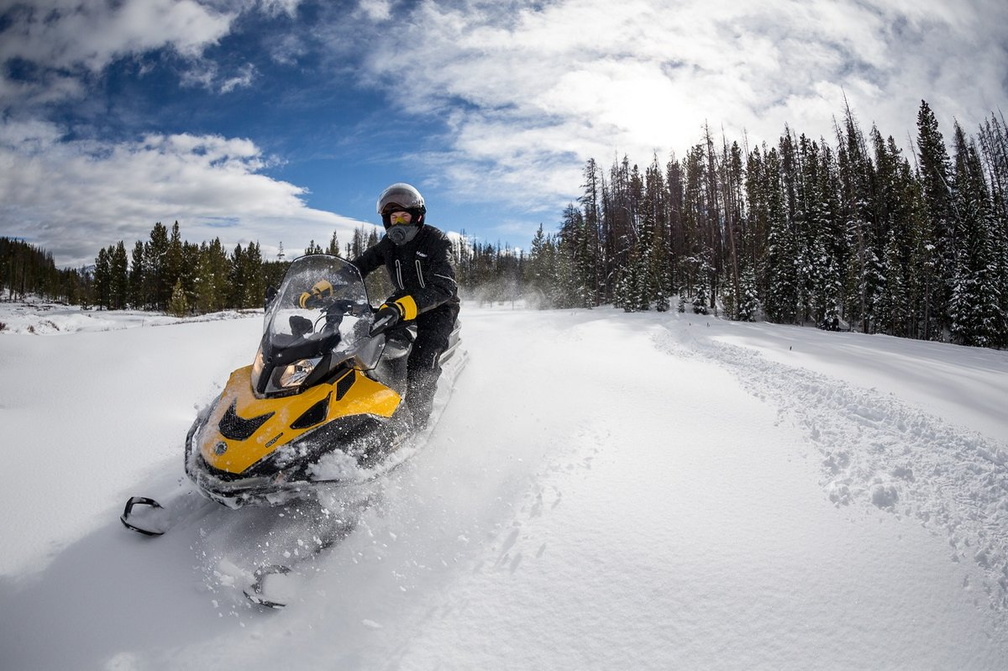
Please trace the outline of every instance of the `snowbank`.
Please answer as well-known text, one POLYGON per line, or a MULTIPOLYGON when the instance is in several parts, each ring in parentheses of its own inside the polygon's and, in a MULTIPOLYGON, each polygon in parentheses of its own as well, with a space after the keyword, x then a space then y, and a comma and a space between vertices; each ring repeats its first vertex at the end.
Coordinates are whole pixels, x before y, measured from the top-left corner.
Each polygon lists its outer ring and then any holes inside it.
POLYGON ((212 398, 232 368, 249 363, 259 338, 259 315, 155 327, 142 315, 107 313, 95 317, 40 310, 0 338, 0 404, 6 472, 16 474, 0 492, 3 538, 21 540, 0 547, 0 668, 162 669, 393 668, 667 669, 1003 668, 1008 655, 1006 468, 1008 357, 1002 352, 669 314, 626 314, 613 310, 537 312, 465 305, 462 316, 468 364, 425 449, 383 484, 381 497, 342 543, 296 571, 294 603, 284 612, 259 612, 240 593, 262 557, 297 553, 311 538, 311 528, 273 511, 232 511, 199 503, 181 472, 182 439, 197 407, 212 398), (125 531, 116 518, 130 493, 188 501, 192 511, 167 536, 151 541, 125 531), (66 337, 31 337, 52 320, 66 337))

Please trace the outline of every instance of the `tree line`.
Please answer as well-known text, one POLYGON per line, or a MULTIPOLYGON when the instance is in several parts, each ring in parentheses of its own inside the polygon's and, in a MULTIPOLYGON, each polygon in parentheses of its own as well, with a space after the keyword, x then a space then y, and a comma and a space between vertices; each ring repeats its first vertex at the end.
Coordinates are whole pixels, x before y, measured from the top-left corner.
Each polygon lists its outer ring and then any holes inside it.
MULTIPOLYGON (((258 242, 236 245, 233 250, 226 250, 218 238, 197 245, 182 239, 179 223, 175 222, 170 230, 161 223, 156 223, 146 241, 136 241, 129 256, 123 241, 99 250, 92 276, 91 296, 96 307, 107 309, 127 308, 164 311, 177 316, 215 312, 228 309, 250 309, 262 307, 267 287, 278 287, 289 265, 282 244, 276 260, 264 259, 258 242)), ((369 233, 362 227, 354 233, 352 241, 342 250, 335 232, 326 249, 312 240, 303 254, 356 255, 379 238, 374 231, 369 233)))
POLYGON ((721 310, 730 319, 816 325, 1002 349, 1008 340, 1008 126, 994 114, 970 137, 955 123, 950 154, 931 108, 923 100, 918 111, 916 142, 911 157, 905 156, 891 135, 885 138, 875 126, 865 135, 849 108, 835 126, 835 137, 812 139, 786 127, 775 146, 743 147, 709 132, 681 158, 660 163, 656 155, 643 171, 624 156, 605 171, 592 158, 586 162, 581 198, 566 208, 558 232, 546 235, 541 227, 532 243, 522 276, 525 291, 556 307, 590 307, 610 303, 629 311, 670 309, 670 298, 679 296, 677 308, 698 311, 721 310))
MULTIPOLYGON (((604 170, 592 157, 584 167, 580 198, 566 207, 555 233, 539 228, 526 251, 483 242, 463 234, 454 241, 456 271, 463 296, 483 300, 527 300, 542 307, 587 308, 609 304, 631 311, 680 309, 698 312, 717 311, 732 319, 821 326, 988 347, 1006 347, 1008 338, 1008 125, 994 114, 971 137, 956 123, 949 147, 927 102, 922 100, 917 117, 917 133, 909 156, 874 126, 865 134, 849 108, 834 124, 834 137, 813 139, 786 127, 776 143, 752 147, 706 132, 680 159, 673 154, 662 164, 656 154, 643 170, 625 156, 604 170)), ((170 229, 159 223, 128 252, 123 241, 99 250, 93 270, 56 270, 50 255, 25 243, 0 238, 0 288, 109 309, 131 308, 167 311, 178 315, 261 307, 266 286, 277 286, 288 265, 282 250, 277 260, 263 259, 258 242, 228 250, 217 240, 195 244, 183 241, 177 221, 170 229)), ((343 248, 334 233, 326 248, 312 241, 303 252, 355 256, 378 240, 375 228, 360 227, 343 248)), ((385 296, 392 287, 380 272, 368 278, 370 295, 385 296)))
POLYGON ((86 298, 87 272, 83 269, 58 269, 51 254, 43 249, 19 239, 0 237, 0 296, 6 296, 11 300, 19 300, 28 295, 36 295, 48 300, 52 300, 75 304, 82 302, 86 298))

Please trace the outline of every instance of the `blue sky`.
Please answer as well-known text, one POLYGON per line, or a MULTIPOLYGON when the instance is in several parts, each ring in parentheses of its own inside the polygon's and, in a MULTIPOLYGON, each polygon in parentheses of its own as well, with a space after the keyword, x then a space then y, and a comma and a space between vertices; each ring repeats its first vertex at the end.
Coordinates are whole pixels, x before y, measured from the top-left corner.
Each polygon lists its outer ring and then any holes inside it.
POLYGON ((0 235, 22 238, 52 251, 59 265, 90 264, 101 245, 145 239, 154 223, 179 221, 184 237, 194 243, 218 237, 228 246, 256 240, 269 257, 281 242, 290 256, 314 240, 325 245, 334 231, 344 243, 360 223, 377 224, 373 201, 387 183, 408 180, 425 194, 432 224, 494 243, 526 246, 540 223, 554 231, 565 205, 579 195, 584 160, 594 156, 604 167, 624 154, 639 164, 683 154, 701 138, 705 122, 731 140, 774 143, 786 124, 813 137, 830 137, 846 98, 866 130, 873 123, 911 152, 919 102, 927 98, 948 135, 955 119, 969 132, 1008 101, 1008 6, 1003 0, 630 0, 390 1, 290 0, 0 0, 0 235))

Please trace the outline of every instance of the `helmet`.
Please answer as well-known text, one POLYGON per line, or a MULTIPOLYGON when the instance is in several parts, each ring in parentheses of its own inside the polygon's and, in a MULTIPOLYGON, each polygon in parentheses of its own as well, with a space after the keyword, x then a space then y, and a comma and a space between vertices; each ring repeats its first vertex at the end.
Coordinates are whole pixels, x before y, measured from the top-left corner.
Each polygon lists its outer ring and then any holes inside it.
POLYGON ((405 183, 395 183, 385 189, 379 197, 376 205, 377 213, 381 216, 383 224, 387 230, 390 226, 389 216, 391 212, 400 209, 410 213, 412 217, 412 223, 419 227, 423 223, 426 210, 423 197, 415 187, 405 183))

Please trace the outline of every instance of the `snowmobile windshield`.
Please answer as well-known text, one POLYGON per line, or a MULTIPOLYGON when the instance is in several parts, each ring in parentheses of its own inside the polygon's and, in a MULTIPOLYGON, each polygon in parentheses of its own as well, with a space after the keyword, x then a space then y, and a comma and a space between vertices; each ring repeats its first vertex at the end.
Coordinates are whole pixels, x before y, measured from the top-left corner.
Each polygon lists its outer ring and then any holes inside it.
POLYGON ((331 355, 337 361, 352 358, 360 348, 368 344, 373 315, 363 282, 357 268, 345 260, 330 255, 309 255, 297 259, 291 264, 277 293, 269 304, 265 315, 263 339, 254 369, 254 383, 258 392, 270 394, 293 389, 306 377, 323 356, 331 355), (270 380, 260 379, 264 373, 270 380))
POLYGON ((332 340, 335 333, 339 335, 335 351, 351 351, 361 339, 367 337, 373 317, 363 281, 356 267, 341 258, 325 255, 310 255, 296 259, 289 268, 280 287, 265 316, 264 330, 270 344, 278 350, 298 349, 302 351, 332 340))

